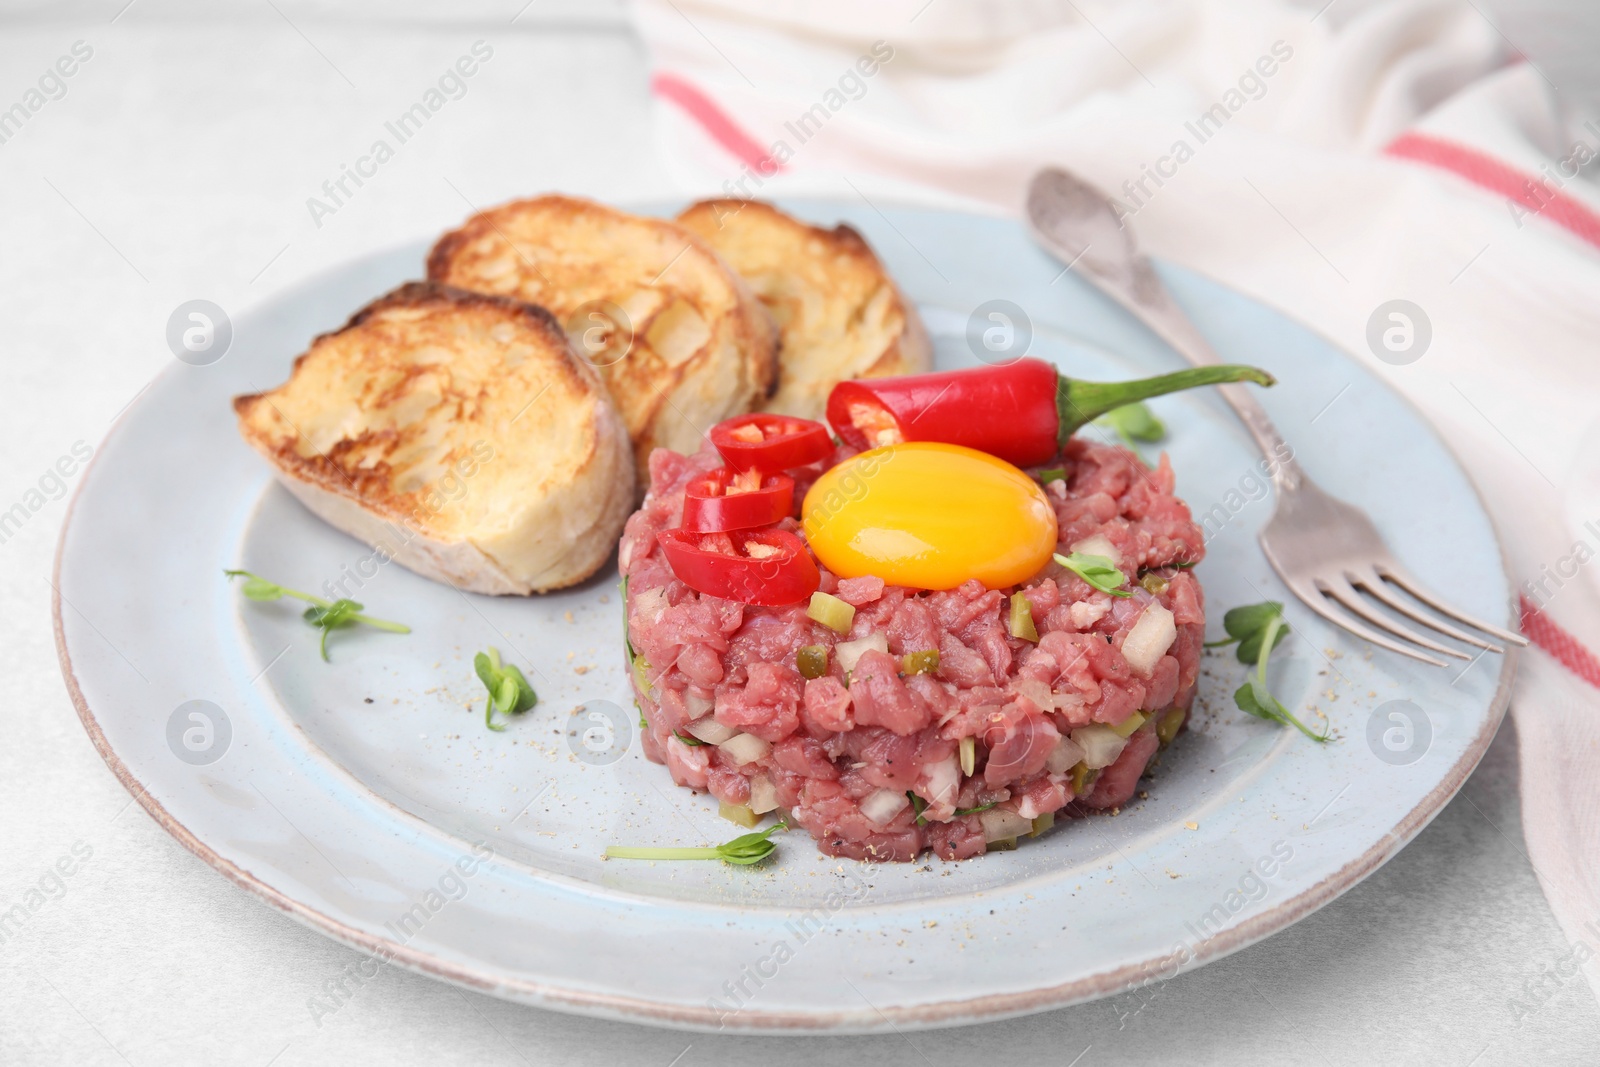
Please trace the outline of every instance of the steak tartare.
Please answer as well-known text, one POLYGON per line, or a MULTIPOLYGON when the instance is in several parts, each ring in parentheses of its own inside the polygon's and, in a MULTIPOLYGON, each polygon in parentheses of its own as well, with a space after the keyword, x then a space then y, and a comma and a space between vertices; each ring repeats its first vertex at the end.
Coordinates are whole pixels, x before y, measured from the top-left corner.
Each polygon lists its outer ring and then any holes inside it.
MULTIPOLYGON (((1127 803, 1155 753, 1182 728, 1195 692, 1204 628, 1203 593, 1189 569, 1204 557, 1203 534, 1173 490, 1175 478, 1165 455, 1153 471, 1126 449, 1072 438, 1043 489, 1056 515, 1060 551, 1106 557, 1127 577, 1114 596, 1055 561, 1016 587, 990 590, 977 580, 935 591, 893 586, 876 577, 838 578, 819 563, 821 591, 855 608, 845 633, 815 620, 804 601, 770 608, 698 593, 676 577, 657 538, 682 521, 686 486, 722 463, 710 446, 691 457, 658 448, 650 457, 650 493, 625 527, 620 549, 630 661, 647 758, 666 765, 677 784, 716 796, 726 810, 748 817, 776 811, 813 834, 822 853, 862 860, 911 860, 927 849, 946 859, 965 859, 1043 831, 1058 816, 1075 817, 1127 803)), ((801 489, 856 450, 841 446, 829 461, 793 473, 801 489)), ((776 528, 804 537, 792 515, 776 528)))

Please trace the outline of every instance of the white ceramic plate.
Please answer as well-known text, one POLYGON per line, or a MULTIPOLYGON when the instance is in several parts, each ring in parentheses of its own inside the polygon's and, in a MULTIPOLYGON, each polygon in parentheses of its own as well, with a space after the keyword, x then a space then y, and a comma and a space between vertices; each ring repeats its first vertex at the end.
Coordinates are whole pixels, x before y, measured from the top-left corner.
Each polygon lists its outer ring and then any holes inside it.
MULTIPOLYGON (((1514 663, 1493 655, 1444 671, 1372 650, 1321 623, 1285 593, 1254 543, 1271 507, 1249 439, 1215 397, 1197 393, 1157 400, 1182 494, 1214 533, 1200 573, 1215 620, 1227 606, 1281 598, 1296 635, 1274 658, 1273 689, 1303 716, 1326 713, 1339 739, 1325 747, 1234 710, 1230 695, 1244 671, 1226 652, 1208 654, 1194 726, 1164 757, 1145 799, 1115 815, 1071 822, 1017 850, 961 863, 868 866, 825 859, 798 833, 764 867, 603 861, 606 843, 706 844, 740 833, 639 753, 620 650, 621 612, 614 567, 573 591, 525 600, 470 596, 371 560, 371 550, 316 521, 286 494, 236 435, 228 398, 278 384, 311 337, 422 268, 422 246, 360 261, 272 300, 235 321, 230 350, 210 366, 175 363, 125 412, 83 478, 59 546, 56 621, 62 668, 85 727, 113 771, 172 835, 236 883, 325 934, 395 963, 530 1005, 683 1027, 851 1031, 948 1025, 1037 1011, 1156 982, 1267 936, 1329 901, 1384 863, 1435 815, 1478 761, 1501 720, 1514 663), (221 574, 241 566, 305 590, 354 573, 346 589, 376 614, 412 624, 409 637, 358 630, 336 634, 329 665, 289 603, 249 604, 221 574), (529 670, 541 703, 501 735, 485 731, 472 654, 492 644, 529 670)), ((1176 294, 1225 358, 1266 366, 1283 384, 1262 396, 1311 473, 1333 493, 1364 506, 1410 569, 1466 611, 1506 619, 1511 596, 1494 533, 1466 474, 1415 412, 1352 361, 1284 317, 1188 272, 1163 269, 1176 294)), ((972 311, 993 298, 1023 306, 1032 322, 1032 350, 1089 379, 1170 370, 1178 361, 1127 317, 1035 249, 1015 223, 946 213, 801 202, 798 215, 860 228, 925 313, 944 366, 974 362, 965 336, 972 311)))

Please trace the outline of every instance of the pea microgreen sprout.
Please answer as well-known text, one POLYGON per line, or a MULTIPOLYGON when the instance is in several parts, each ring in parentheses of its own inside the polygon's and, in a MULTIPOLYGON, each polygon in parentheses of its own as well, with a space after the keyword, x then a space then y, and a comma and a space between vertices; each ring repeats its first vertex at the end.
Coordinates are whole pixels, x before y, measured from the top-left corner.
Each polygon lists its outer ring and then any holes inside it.
MULTIPOLYGON (((909 789, 906 794, 916 815, 915 824, 919 826, 925 825, 927 820, 924 813, 928 802, 914 792, 909 789)), ((957 817, 979 814, 995 807, 998 802, 992 802, 965 809, 958 808, 953 811, 953 815, 957 817)))
POLYGON ((516 665, 503 664, 497 649, 491 646, 487 651, 478 653, 474 659, 475 671, 489 692, 485 708, 485 726, 496 732, 505 730, 505 722, 495 723, 493 714, 498 710, 504 718, 524 712, 537 703, 537 694, 516 665))
POLYGON ((608 846, 604 853, 606 858, 674 861, 685 860, 716 860, 735 865, 752 865, 758 863, 772 853, 778 846, 768 838, 775 831, 788 829, 787 822, 780 820, 763 831, 745 834, 715 847, 660 847, 608 846))
POLYGON ((1111 596, 1127 598, 1133 594, 1119 588, 1126 580, 1125 575, 1105 556, 1075 552, 1068 556, 1054 554, 1054 561, 1076 574, 1092 587, 1111 596))
POLYGON ((1162 440, 1166 432, 1164 426, 1145 403, 1137 401, 1114 409, 1095 421, 1099 424, 1113 428, 1131 448, 1138 442, 1153 443, 1162 440))
POLYGON ((242 577, 246 579, 241 591, 246 598, 255 601, 276 601, 286 597, 308 603, 309 607, 301 615, 307 623, 320 630, 320 653, 324 661, 329 661, 327 646, 328 635, 334 630, 360 624, 388 632, 405 634, 410 632, 410 628, 403 624, 362 614, 363 605, 348 598, 330 600, 277 584, 245 570, 225 570, 224 574, 229 578, 242 577))
POLYGON ((1282 617, 1282 603, 1270 601, 1229 610, 1224 617, 1224 628, 1229 637, 1206 644, 1209 648, 1237 643, 1236 655, 1240 662, 1256 667, 1248 679, 1234 694, 1236 705, 1247 714, 1294 727, 1319 744, 1330 739, 1327 728, 1320 734, 1313 732, 1267 690, 1266 669, 1271 652, 1288 635, 1289 627, 1282 617))

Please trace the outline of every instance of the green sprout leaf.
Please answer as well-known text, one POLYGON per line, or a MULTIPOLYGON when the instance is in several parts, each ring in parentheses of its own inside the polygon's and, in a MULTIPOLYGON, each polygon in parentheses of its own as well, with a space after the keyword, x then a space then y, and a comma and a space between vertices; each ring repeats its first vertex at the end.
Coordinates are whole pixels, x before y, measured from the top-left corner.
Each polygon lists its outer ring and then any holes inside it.
POLYGON ((1039 471, 1038 478, 1042 485, 1047 485, 1054 481, 1065 480, 1066 476, 1066 472, 1064 468, 1053 468, 1039 471))
POLYGON ((608 846, 605 851, 606 859, 677 860, 716 860, 735 865, 752 865, 760 862, 776 850, 777 845, 769 839, 774 831, 789 829, 785 820, 780 820, 765 830, 741 835, 719 846, 682 848, 656 847, 608 846))
POLYGON ((1162 441, 1166 433, 1164 425, 1143 402, 1136 402, 1113 409, 1095 422, 1113 428, 1129 447, 1135 447, 1138 442, 1151 443, 1162 441))
POLYGON ((1126 598, 1133 594, 1118 588, 1126 582, 1126 576, 1105 556, 1073 552, 1070 556, 1054 555, 1055 561, 1077 575, 1095 589, 1113 596, 1126 598))
POLYGON ((916 816, 915 825, 925 825, 926 820, 923 814, 927 806, 927 802, 913 791, 907 790, 905 794, 909 800, 916 816))
POLYGON ((1232 609, 1224 615, 1224 629, 1230 634, 1227 639, 1207 643, 1212 647, 1238 643, 1237 658, 1255 668, 1247 681, 1233 695, 1239 709, 1255 717, 1293 727, 1312 740, 1323 743, 1330 739, 1327 726, 1321 733, 1313 732, 1268 691, 1266 673, 1270 654, 1290 631, 1282 616, 1282 603, 1269 602, 1232 609))
POLYGON ((321 597, 277 584, 245 570, 225 570, 224 575, 230 578, 242 577, 246 579, 241 591, 246 598, 255 601, 275 601, 286 597, 304 602, 310 605, 302 614, 303 620, 320 631, 319 649, 323 660, 328 662, 327 637, 333 630, 359 624, 394 633, 410 633, 410 628, 403 624, 362 614, 363 605, 347 598, 331 601, 321 597))
POLYGON ((537 694, 517 666, 503 663, 497 648, 491 646, 487 651, 477 653, 474 658, 475 673, 486 688, 488 695, 485 707, 485 726, 492 731, 501 732, 505 730, 505 721, 496 722, 494 717, 497 710, 504 720, 528 710, 537 704, 537 694))

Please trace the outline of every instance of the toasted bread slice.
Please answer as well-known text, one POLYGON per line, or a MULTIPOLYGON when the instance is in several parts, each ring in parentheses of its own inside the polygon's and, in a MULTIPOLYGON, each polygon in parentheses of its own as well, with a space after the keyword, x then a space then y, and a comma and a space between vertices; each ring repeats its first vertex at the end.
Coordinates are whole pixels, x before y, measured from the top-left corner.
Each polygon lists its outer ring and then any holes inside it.
POLYGON ((508 295, 549 309, 567 329, 579 354, 601 369, 635 444, 640 476, 645 477, 649 452, 657 446, 692 453, 711 424, 748 410, 768 396, 776 380, 776 328, 750 289, 698 238, 669 221, 638 217, 584 200, 552 195, 510 203, 475 216, 437 242, 427 259, 430 280, 481 292, 508 295))
POLYGON ((271 463, 282 482, 315 514, 424 576, 474 592, 523 595, 568 586, 593 574, 609 556, 633 503, 635 479, 627 432, 596 371, 573 354, 561 327, 541 308, 428 283, 409 283, 374 301, 336 332, 322 335, 296 360, 289 381, 267 393, 237 397, 233 403, 244 439, 271 463))
POLYGON ((753 288, 780 328, 780 384, 763 409, 820 420, 829 393, 838 380, 919 373, 931 366, 931 342, 914 306, 900 292, 864 239, 846 224, 825 230, 802 222, 764 202, 722 198, 694 204, 680 215, 677 222, 702 237, 753 288))

